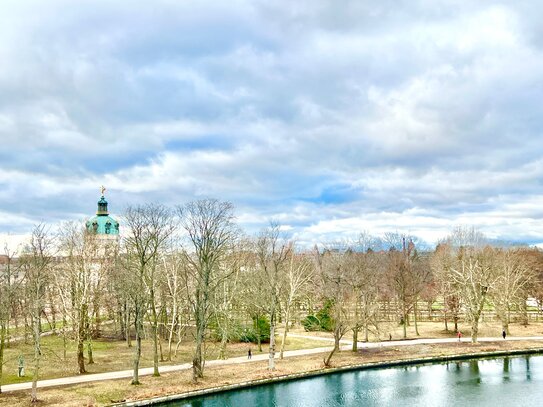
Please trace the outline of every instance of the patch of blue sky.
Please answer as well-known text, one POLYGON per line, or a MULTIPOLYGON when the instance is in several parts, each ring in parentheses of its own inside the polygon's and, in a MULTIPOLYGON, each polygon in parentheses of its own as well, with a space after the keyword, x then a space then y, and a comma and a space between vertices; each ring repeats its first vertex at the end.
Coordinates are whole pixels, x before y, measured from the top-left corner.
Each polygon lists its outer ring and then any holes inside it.
POLYGON ((340 204, 352 202, 360 199, 361 195, 361 191, 358 189, 354 189, 351 185, 347 184, 343 184, 339 183, 341 184, 332 185, 325 187, 321 190, 319 195, 314 197, 305 198, 301 199, 306 202, 316 203, 321 204, 340 204))
POLYGON ((91 171, 96 174, 103 174, 117 171, 126 168, 133 167, 137 165, 143 165, 148 164, 150 160, 155 156, 155 152, 145 151, 132 151, 128 154, 119 154, 118 152, 114 152, 102 154, 90 155, 80 161, 80 165, 87 171, 91 171))
POLYGON ((204 21, 196 27, 194 23, 181 26, 174 21, 166 21, 160 30, 141 30, 141 33, 135 33, 130 43, 124 44, 123 48, 117 55, 132 65, 147 65, 150 61, 175 61, 180 62, 178 58, 190 58, 190 63, 194 63, 198 58, 209 59, 211 55, 224 55, 241 46, 249 45, 265 49, 273 49, 274 45, 271 41, 248 25, 239 21, 222 21, 218 24, 204 21))
POLYGON ((194 84, 187 78, 173 81, 162 77, 142 78, 138 85, 140 89, 139 93, 132 95, 139 103, 120 103, 118 107, 111 110, 108 114, 114 120, 125 122, 133 121, 143 123, 150 121, 185 118, 189 117, 193 119, 207 120, 215 118, 220 114, 220 105, 213 95, 199 93, 194 84), (119 117, 114 119, 115 114, 119 117))
POLYGON ((23 148, 16 148, 9 151, 0 153, 0 169, 5 170, 10 170, 25 171, 42 174, 45 173, 50 174, 61 173, 65 171, 65 167, 68 163, 72 164, 77 161, 72 157, 68 157, 60 152, 54 152, 42 150, 35 150, 33 149, 27 150, 23 148))
POLYGON ((235 147, 236 143, 235 138, 224 135, 208 135, 204 136, 193 137, 169 140, 164 145, 164 149, 168 151, 183 151, 206 150, 230 150, 235 147))

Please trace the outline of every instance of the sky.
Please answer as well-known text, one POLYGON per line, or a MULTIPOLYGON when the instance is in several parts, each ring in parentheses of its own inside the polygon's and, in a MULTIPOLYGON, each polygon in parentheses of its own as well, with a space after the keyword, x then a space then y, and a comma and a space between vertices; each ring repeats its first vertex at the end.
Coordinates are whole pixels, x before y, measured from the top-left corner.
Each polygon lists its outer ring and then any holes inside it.
POLYGON ((543 242, 543 26, 540 21, 543 5, 538 1, 492 2, 424 0, 389 1, 261 0, 197 1, 166 0, 144 1, 1 0, 0 11, 0 237, 26 235, 35 223, 85 219, 94 214, 101 184, 106 186, 111 212, 120 217, 126 205, 153 202, 176 205, 197 199, 214 198, 233 202, 239 224, 252 234, 274 219, 295 239, 306 244, 352 239, 364 230, 377 235, 397 231, 415 235, 434 243, 457 225, 473 225, 492 238, 534 244, 543 242))

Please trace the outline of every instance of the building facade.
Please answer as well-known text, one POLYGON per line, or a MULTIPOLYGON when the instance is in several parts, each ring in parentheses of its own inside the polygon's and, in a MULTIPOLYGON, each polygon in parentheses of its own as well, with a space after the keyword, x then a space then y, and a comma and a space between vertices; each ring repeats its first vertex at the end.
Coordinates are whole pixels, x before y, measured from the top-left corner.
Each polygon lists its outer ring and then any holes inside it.
POLYGON ((106 244, 117 243, 119 242, 119 222, 109 215, 108 207, 108 203, 104 195, 105 188, 101 187, 102 194, 97 204, 97 208, 96 215, 89 219, 86 223, 86 229, 89 234, 95 238, 98 242, 106 244))

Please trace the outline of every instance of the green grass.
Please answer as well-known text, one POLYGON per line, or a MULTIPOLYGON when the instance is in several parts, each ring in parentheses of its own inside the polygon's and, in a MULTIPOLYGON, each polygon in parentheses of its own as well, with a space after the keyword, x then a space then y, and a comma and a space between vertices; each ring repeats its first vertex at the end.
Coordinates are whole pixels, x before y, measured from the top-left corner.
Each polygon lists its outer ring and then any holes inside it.
MULTIPOLYGON (((78 375, 78 368, 76 356, 76 343, 68 340, 67 347, 67 359, 63 358, 63 340, 61 336, 55 334, 42 337, 42 355, 40 373, 40 380, 78 375)), ((98 339, 93 341, 93 357, 95 364, 90 365, 86 364, 87 373, 98 373, 132 369, 134 347, 129 348, 125 341, 106 339, 98 339)), ((2 384, 11 384, 32 381, 34 358, 33 344, 20 341, 12 344, 5 352, 4 359, 5 363, 3 376, 1 380, 2 384), (24 355, 26 376, 21 378, 17 377, 18 367, 18 357, 20 353, 24 355)), ((184 363, 192 361, 193 343, 190 335, 187 340, 181 344, 176 358, 172 354, 172 361, 159 362, 161 366, 184 363)), ((287 338, 285 350, 302 349, 327 346, 325 342, 308 339, 294 338, 287 338)), ((227 347, 227 357, 245 356, 249 346, 256 355, 256 345, 244 343, 230 343, 227 347)), ((152 367, 153 361, 152 341, 143 339, 140 367, 152 367)), ((218 358, 220 347, 218 343, 208 342, 206 346, 206 358, 210 360, 218 358)), ((276 341, 276 349, 279 350, 281 339, 278 335, 276 341)), ((165 356, 167 352, 167 342, 162 342, 165 356)), ((268 345, 263 343, 263 353, 268 352, 268 345)), ((85 345, 85 359, 87 356, 87 349, 85 345)))
MULTIPOLYGON (((15 327, 11 326, 9 330, 9 334, 11 338, 18 337, 23 337, 25 333, 25 327, 23 326, 19 326, 15 328, 15 327)), ((41 332, 45 333, 53 330, 52 325, 47 322, 41 324, 41 332)), ((55 326, 56 326, 57 331, 61 329, 63 325, 62 321, 57 321, 55 326)), ((31 336, 31 333, 28 333, 29 337, 31 336)))

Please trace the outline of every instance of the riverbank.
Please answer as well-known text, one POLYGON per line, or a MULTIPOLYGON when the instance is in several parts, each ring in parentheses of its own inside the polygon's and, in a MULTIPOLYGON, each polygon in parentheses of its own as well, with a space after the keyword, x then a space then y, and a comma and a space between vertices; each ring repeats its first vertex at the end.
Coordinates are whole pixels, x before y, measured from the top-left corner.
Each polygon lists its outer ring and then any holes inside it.
MULTIPOLYGON (((39 390, 41 405, 88 406, 100 406, 123 402, 117 405, 146 405, 149 399, 158 398, 155 402, 170 396, 180 397, 199 394, 203 392, 213 392, 274 381, 327 373, 342 370, 380 366, 386 364, 431 362, 437 360, 485 356, 497 356, 525 352, 543 352, 542 341, 497 341, 487 342, 473 345, 467 342, 422 344, 416 344, 405 346, 378 347, 362 350, 355 353, 345 350, 334 356, 332 369, 322 369, 323 354, 299 356, 277 361, 276 370, 272 372, 267 371, 267 361, 260 361, 233 365, 211 366, 207 367, 205 373, 206 377, 197 384, 193 384, 190 379, 190 371, 167 373, 158 378, 152 377, 145 377, 141 386, 131 386, 127 380, 111 380, 79 385, 39 390)), ((0 405, 21 406, 30 406, 27 390, 0 395, 0 405)))

